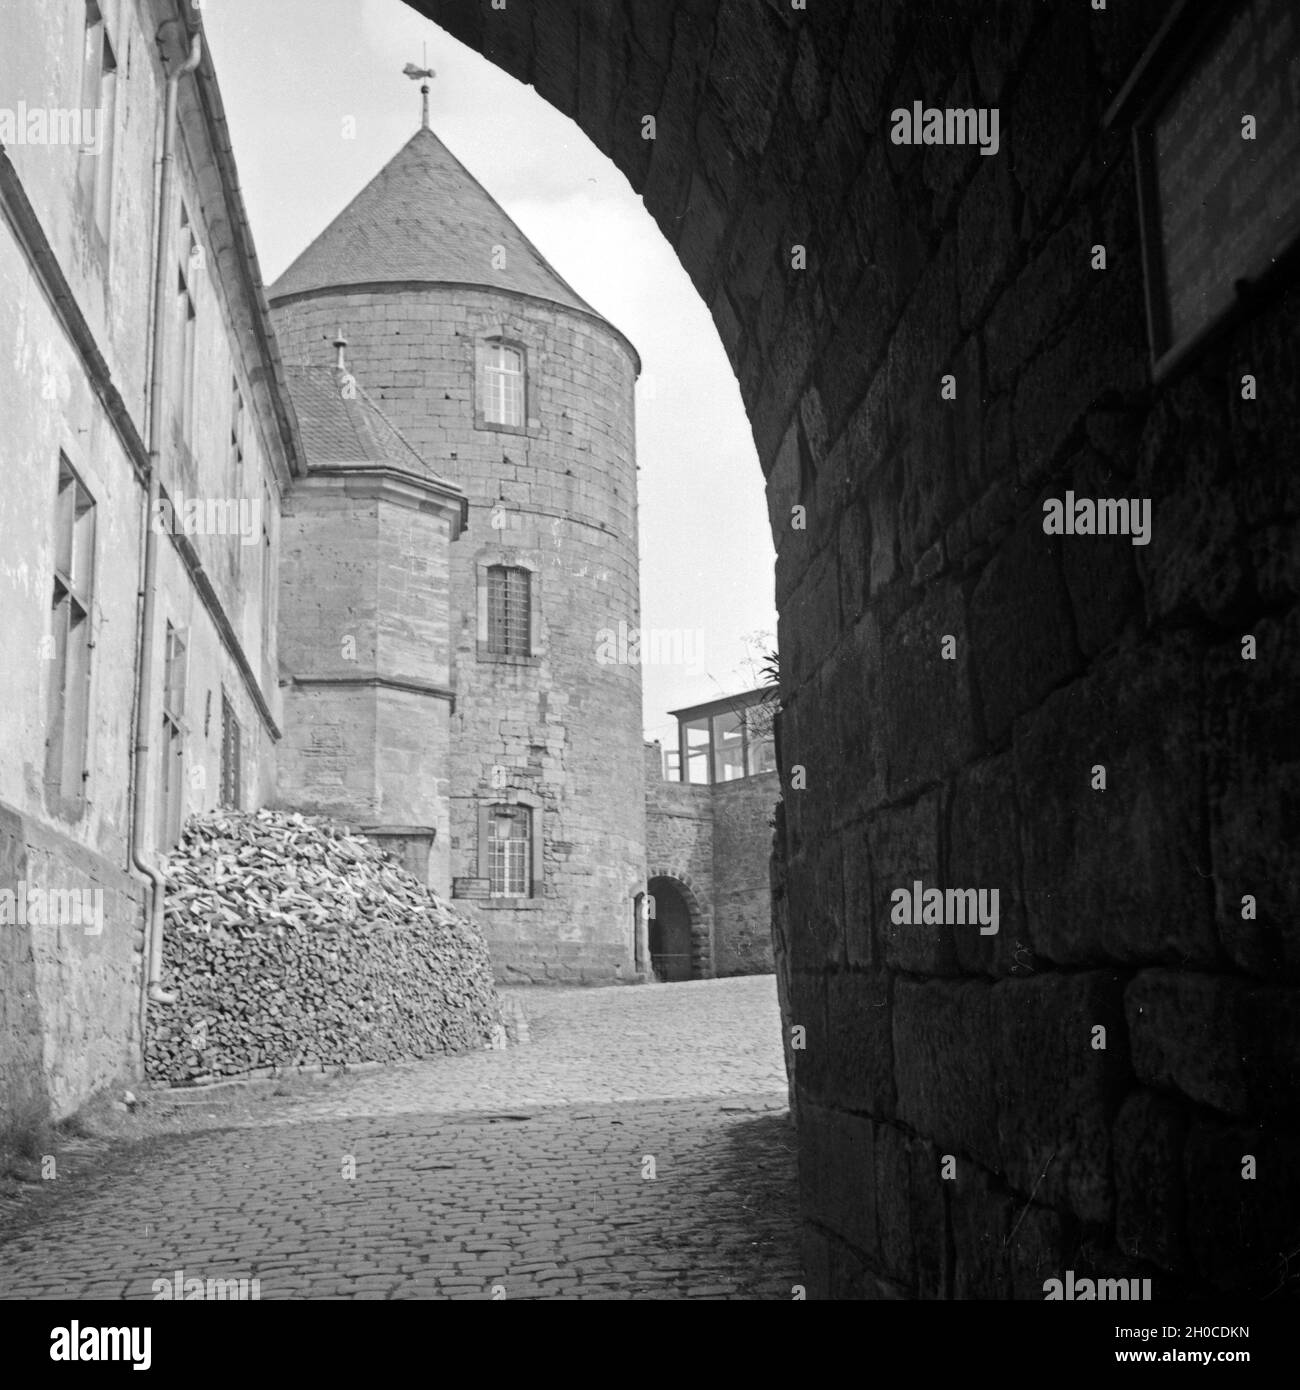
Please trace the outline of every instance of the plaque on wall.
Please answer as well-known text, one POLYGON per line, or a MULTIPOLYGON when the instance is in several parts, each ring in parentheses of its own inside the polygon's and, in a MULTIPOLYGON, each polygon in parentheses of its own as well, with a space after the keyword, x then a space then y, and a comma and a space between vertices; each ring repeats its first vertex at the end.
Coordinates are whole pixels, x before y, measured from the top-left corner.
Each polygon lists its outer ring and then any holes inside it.
POLYGON ((1177 68, 1168 70, 1135 129, 1148 312, 1154 373, 1159 378, 1235 308, 1243 292, 1267 273, 1300 235, 1300 7, 1292 0, 1238 0, 1207 32, 1204 28, 1177 68))

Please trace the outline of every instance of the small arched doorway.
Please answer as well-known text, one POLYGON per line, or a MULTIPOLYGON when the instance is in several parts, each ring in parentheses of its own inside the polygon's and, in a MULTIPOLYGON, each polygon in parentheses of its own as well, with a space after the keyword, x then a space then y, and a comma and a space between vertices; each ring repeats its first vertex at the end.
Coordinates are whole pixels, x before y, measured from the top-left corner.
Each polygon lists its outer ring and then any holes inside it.
POLYGON ((653 902, 653 915, 649 922, 649 943, 651 966, 656 979, 665 982, 678 982, 692 979, 692 916, 689 903, 680 885, 669 877, 655 877, 648 882, 648 892, 653 902))

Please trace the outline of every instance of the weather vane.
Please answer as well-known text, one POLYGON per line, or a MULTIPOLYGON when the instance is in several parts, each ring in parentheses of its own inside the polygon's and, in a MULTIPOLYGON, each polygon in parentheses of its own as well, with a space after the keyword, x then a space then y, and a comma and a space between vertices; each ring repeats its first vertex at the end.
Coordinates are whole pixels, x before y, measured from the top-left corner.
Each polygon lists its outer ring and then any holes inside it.
MULTIPOLYGON (((404 75, 413 80, 421 80, 422 110, 422 128, 429 128, 430 123, 429 112, 429 95, 430 91, 429 80, 436 76, 435 71, 428 67, 420 67, 408 62, 403 69, 404 75)), ((427 44, 424 44, 424 61, 427 65, 427 44)))

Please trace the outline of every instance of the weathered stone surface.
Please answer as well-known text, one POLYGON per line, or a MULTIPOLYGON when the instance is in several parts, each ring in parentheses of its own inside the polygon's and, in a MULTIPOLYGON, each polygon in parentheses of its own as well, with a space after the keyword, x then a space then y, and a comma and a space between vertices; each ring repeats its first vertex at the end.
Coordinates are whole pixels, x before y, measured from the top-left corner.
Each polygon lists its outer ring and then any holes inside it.
POLYGON ((875 1130, 875 1179, 878 1235, 876 1258, 882 1270, 894 1281, 910 1287, 915 1279, 913 1236, 911 1228, 911 1171, 907 1138, 903 1131, 892 1125, 881 1124, 875 1130))
POLYGON ((916 1272, 917 1296, 926 1300, 950 1297, 949 1241, 948 1210, 944 1181, 941 1175, 941 1153, 936 1147, 924 1140, 914 1138, 909 1145, 910 1177, 910 1221, 916 1272))
MULTIPOLYGON (((1141 593, 1136 568, 1137 548, 1127 536, 1099 536, 1086 539, 1078 538, 1062 546, 1062 570, 1069 596, 1077 642, 1081 653, 1089 660, 1140 626, 1141 593)), ((1093 498, 1132 494, 1132 484, 1097 454, 1087 451, 1071 464, 1064 478, 1051 490, 1051 496, 1064 497, 1064 490, 1073 490, 1077 496, 1093 498)))
POLYGON ((1042 535, 1042 512, 1032 510, 1018 522, 1014 536, 988 565, 971 595, 969 620, 974 672, 988 737, 997 744, 1005 738, 1015 718, 1040 703, 1049 692, 1079 668, 1066 594, 1060 571, 1059 539, 1042 535))
POLYGON ((946 886, 998 891, 998 931, 984 936, 978 926, 956 926, 952 932, 957 959, 963 971, 1001 975, 1023 973, 1033 964, 1021 898, 1020 824, 1013 765, 1010 755, 1001 755, 974 765, 957 780, 947 812, 946 886))
POLYGON ((886 808, 867 820, 866 841, 871 871, 871 904, 874 942, 890 968, 944 974, 955 973, 954 929, 944 923, 894 923, 891 896, 896 890, 904 890, 911 901, 914 883, 919 880, 928 888, 939 884, 939 796, 930 791, 908 806, 886 808))
POLYGON ((1221 976, 1165 969, 1141 971, 1125 991, 1125 1004, 1135 1074, 1148 1085, 1176 1089, 1192 1100, 1232 1116, 1293 1114, 1300 1110, 1300 1021, 1292 991, 1221 976))
POLYGON ((1017 1191, 1044 1204, 1066 1207, 1086 1221, 1107 1222, 1113 1218, 1110 1130, 1119 1090, 1130 1072, 1121 1001, 1122 978, 1106 971, 1007 980, 992 987, 988 1024, 994 1052, 990 1067, 996 1089, 1000 1168, 1017 1191))
POLYGON ((1209 730, 1207 780, 1218 933, 1222 945, 1241 968, 1268 979, 1300 980, 1300 875, 1297 871, 1296 825, 1300 823, 1300 722, 1295 718, 1294 693, 1300 674, 1300 615, 1293 609, 1285 619, 1266 618, 1242 630, 1208 657, 1206 701, 1209 730), (1253 636, 1258 653, 1254 660, 1243 660, 1243 638, 1253 636))
POLYGON ((1006 1245, 1012 1219, 1013 1206, 1010 1194, 998 1188, 985 1170, 968 1160, 958 1160, 956 1179, 946 1183, 950 1225, 954 1250, 953 1299, 1006 1298, 1011 1290, 1006 1245))
POLYGON ((1185 1109, 1167 1097, 1143 1090, 1130 1095, 1116 1117, 1113 1138, 1117 1208, 1117 1242, 1124 1253, 1174 1272, 1185 1264, 1185 1204, 1183 1170, 1183 1150, 1187 1128, 1185 1109))
POLYGON ((788 1066, 795 1086, 804 1097, 823 1101, 831 1095, 835 1044, 827 1025, 826 980, 823 973, 797 970, 790 976, 788 1005, 783 1022, 783 1032, 788 1066))
POLYGON ((1017 1204, 1012 1207, 1010 1232, 1008 1238, 1008 1258, 1012 1299, 1041 1300, 1044 1296, 1044 1283, 1050 1278, 1063 1278, 1067 1263, 1067 1253, 1065 1245, 1065 1226, 1059 1214, 1049 1208, 1033 1204, 1025 1205, 1017 1204))
POLYGON ((828 1092, 831 1102, 841 1108, 883 1117, 894 1114, 894 1075, 890 1002, 890 976, 881 971, 830 976, 826 983, 827 1030, 830 1055, 830 1082, 828 1092))
POLYGON ((1021 823, 1025 903, 1033 951, 1064 965, 1143 960, 1209 965, 1217 953, 1206 909, 1210 884, 1202 850, 1199 661, 1186 641, 1170 641, 1157 660, 1125 654, 1050 696, 1040 717, 1017 726, 1015 751, 1021 823), (1105 768, 1106 790, 1093 789, 1096 767, 1105 768), (1069 751, 1062 756, 1062 730, 1070 730, 1069 751))
POLYGON ((874 1127, 871 1121, 815 1106, 800 1105, 797 1122, 808 1143, 800 1145, 800 1175, 801 1203, 806 1214, 863 1253, 872 1252, 876 1243, 876 1189, 874 1165, 874 1127))
POLYGON ((947 1151, 974 1157, 994 1168, 997 1164, 993 1023, 990 987, 985 982, 932 982, 921 984, 899 978, 894 989, 894 1051, 899 1117, 947 1151))
MULTIPOLYGON (((666 51, 644 28, 676 30, 668 86, 681 139, 656 149, 647 204, 675 237, 681 219, 717 220, 716 200, 688 207, 701 67, 717 92, 704 143, 740 153, 744 194, 729 209, 725 330, 767 472, 782 451, 773 500, 790 740, 817 791, 786 799, 791 951, 833 994, 836 976, 892 969, 924 977, 895 981, 893 1032, 912 1027, 914 1056, 895 1046, 900 1111, 936 1151, 960 1065, 955 1038, 936 1046, 910 1018, 925 978, 957 968, 994 975, 993 1066, 1015 1216, 1058 1147, 1006 1258, 982 1259, 968 1215, 954 1284, 931 1218, 913 1225, 918 1290, 1041 1298, 1042 1261, 1088 1221, 1092 1265, 1123 1270, 1110 1194, 1110 1122, 1128 1091, 1118 981, 1095 973, 1044 981, 1045 966, 1218 969, 1221 946, 1241 969, 1291 985, 1300 973, 1289 826, 1297 799, 1286 704, 1298 642, 1274 629, 1296 605, 1290 553, 1300 495, 1294 286, 1198 351, 1180 378, 1150 379, 1134 175, 1124 127, 1101 132, 1099 120, 1160 20, 1141 8, 823 4, 796 20, 783 4, 768 5, 753 39, 719 31, 714 0, 689 0, 635 19, 638 48, 666 51), (955 882, 1022 875, 1024 924, 1008 892, 1002 934, 990 943, 882 940, 877 921, 886 882, 915 865, 955 882), (939 591, 953 574, 964 584, 972 688, 960 707, 889 644, 911 602, 909 581, 939 591), (1040 499, 1069 489, 1153 498, 1156 534, 1150 547, 1042 535, 1040 499), (1002 108, 999 156, 892 145, 887 136, 893 106, 952 100, 1002 108), (822 465, 844 498, 815 487, 817 542, 787 534, 789 504, 822 465), (779 250, 814 221, 837 241, 796 278, 781 267, 779 250), (1061 1028, 1089 1022, 1104 1002, 1113 1025, 1108 1053, 1082 1056, 1061 1028), (1276 650, 1249 674, 1234 670, 1228 634, 1266 634, 1276 650), (833 841, 845 931, 827 931, 824 843, 833 841), (937 1099, 920 1102, 911 1068, 933 1073, 937 1099), (824 438, 799 413, 815 383, 824 438), (1251 370, 1263 387, 1257 402, 1240 401, 1240 376, 1251 370), (959 376, 958 401, 939 401, 937 376, 959 376), (1088 786, 1096 762, 1110 774, 1104 794, 1088 786), (1107 247, 1105 272, 1088 264, 1096 242, 1107 247), (1256 897, 1257 918, 1241 920, 1242 894, 1256 897), (756 73, 778 86, 759 98, 756 73), (1215 655, 1201 684, 1199 652, 1215 655)), ((832 1240, 824 1276, 848 1297, 876 1296, 879 1264, 832 1240)), ((477 6, 459 0, 438 9, 473 42, 477 6)), ((1126 1232, 1152 1214, 1133 1194, 1126 1232)), ((1254 1047, 1247 1033, 1218 1040, 1220 1051, 1254 1047)), ((1001 1220, 992 1196, 978 1229, 1001 1220)))
POLYGON ((872 718, 875 745, 890 800, 909 796, 968 760, 974 750, 975 734, 971 700, 971 661, 963 595, 954 584, 938 583, 882 635, 878 669, 872 670, 864 694, 872 718), (944 659, 944 642, 953 637, 954 659, 944 659))
POLYGON ((1294 1177, 1300 1162, 1300 1139, 1259 1129, 1233 1128, 1199 1122, 1192 1125, 1183 1153, 1187 1201, 1187 1236, 1198 1272, 1215 1288, 1240 1290, 1262 1298, 1294 1285, 1293 1252, 1300 1243, 1300 1197, 1294 1177), (1254 1177, 1248 1177, 1247 1159, 1254 1159, 1254 1177))

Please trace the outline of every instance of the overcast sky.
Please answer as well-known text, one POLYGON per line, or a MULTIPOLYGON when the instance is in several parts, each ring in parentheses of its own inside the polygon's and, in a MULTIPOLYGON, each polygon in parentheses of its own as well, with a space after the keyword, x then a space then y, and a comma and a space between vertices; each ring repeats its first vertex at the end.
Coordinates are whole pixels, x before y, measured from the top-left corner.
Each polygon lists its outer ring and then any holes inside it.
POLYGON ((774 633, 773 556, 759 467, 736 383, 709 314, 668 244, 626 180, 574 124, 535 94, 395 0, 207 0, 202 8, 265 280, 269 285, 413 134, 419 123, 419 85, 401 74, 407 61, 434 68, 430 124, 576 291, 629 337, 643 356, 643 377, 638 393, 643 628, 704 633, 703 658, 695 667, 645 666, 644 724, 649 737, 672 737, 675 726, 665 712, 755 684, 744 638, 758 632, 774 633), (342 139, 345 117, 355 119, 356 138, 342 139))

